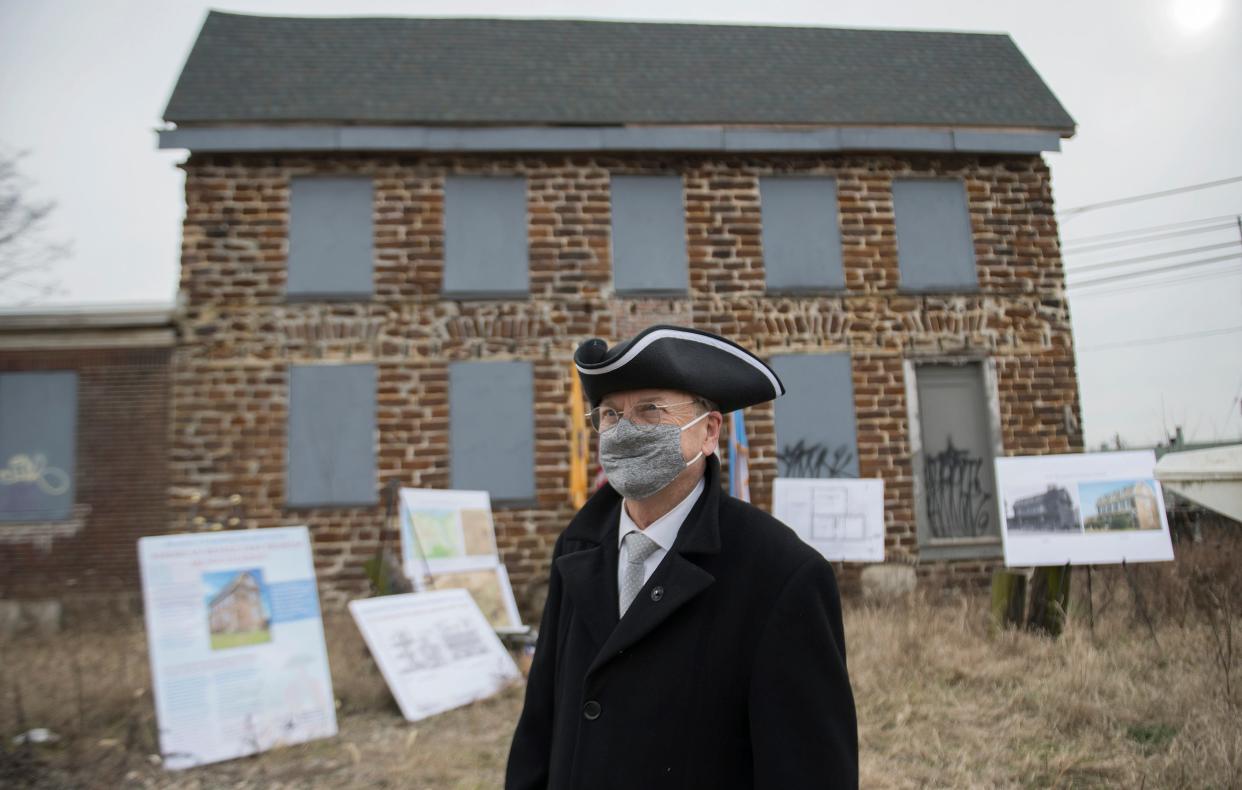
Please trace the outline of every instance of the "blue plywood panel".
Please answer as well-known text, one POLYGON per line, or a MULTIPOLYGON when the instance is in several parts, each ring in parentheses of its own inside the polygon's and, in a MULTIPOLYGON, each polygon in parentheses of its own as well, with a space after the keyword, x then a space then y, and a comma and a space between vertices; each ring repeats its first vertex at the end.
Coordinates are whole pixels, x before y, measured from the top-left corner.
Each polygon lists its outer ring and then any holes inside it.
POLYGON ((612 253, 615 290, 619 293, 684 293, 688 287, 688 267, 681 176, 613 176, 611 181, 612 253))
POLYGON ((286 296, 294 298, 369 298, 373 290, 373 186, 370 178, 362 177, 293 177, 290 188, 288 273, 286 296))
POLYGON ((296 365, 290 368, 286 484, 286 504, 294 506, 329 505, 369 505, 377 502, 376 434, 376 367, 370 364, 334 365, 296 365))
POLYGON ((454 489, 487 490, 494 500, 531 500, 535 497, 533 371, 530 363, 517 361, 457 362, 449 365, 450 411, 451 484, 454 489))
POLYGON ((858 477, 858 457, 850 355, 845 353, 774 356, 770 364, 787 388, 787 394, 775 401, 775 425, 779 476, 805 478, 858 477))
POLYGON ((829 289, 843 289, 845 284, 842 258, 835 179, 819 177, 768 177, 760 179, 763 257, 766 287, 770 290, 829 289))
POLYGON ((523 177, 449 177, 444 182, 445 260, 443 290, 446 295, 479 296, 525 295, 529 288, 526 183, 523 177))
POLYGON ((978 286, 972 234, 964 185, 960 180, 900 179, 893 182, 893 194, 901 288, 909 290, 973 290, 978 286))
POLYGON ((73 370, 0 373, 0 521, 41 521, 66 519, 73 515, 77 411, 77 375, 73 370))

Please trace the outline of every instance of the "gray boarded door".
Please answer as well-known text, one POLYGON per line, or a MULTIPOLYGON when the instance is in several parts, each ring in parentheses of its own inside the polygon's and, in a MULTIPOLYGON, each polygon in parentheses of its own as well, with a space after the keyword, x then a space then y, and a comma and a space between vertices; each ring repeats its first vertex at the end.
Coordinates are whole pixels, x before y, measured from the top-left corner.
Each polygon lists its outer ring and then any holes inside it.
POLYGON ((960 365, 918 365, 916 373, 921 448, 917 473, 921 483, 919 530, 921 542, 933 544, 990 541, 999 537, 993 464, 994 453, 982 369, 978 362, 960 365))

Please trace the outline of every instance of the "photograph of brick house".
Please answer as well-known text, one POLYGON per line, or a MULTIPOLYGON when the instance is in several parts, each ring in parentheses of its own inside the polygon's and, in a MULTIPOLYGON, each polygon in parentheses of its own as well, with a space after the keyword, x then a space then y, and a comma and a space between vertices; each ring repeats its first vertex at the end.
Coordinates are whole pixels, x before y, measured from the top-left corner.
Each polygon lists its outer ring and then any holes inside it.
POLYGON ((1154 481, 1146 480, 1079 484, 1079 493, 1084 503, 1084 528, 1089 531, 1138 530, 1161 530, 1161 508, 1153 487, 1154 481))
POLYGON ((208 624, 212 649, 223 649, 271 641, 270 626, 271 622, 270 607, 265 601, 261 569, 249 569, 242 571, 227 571, 204 574, 204 582, 213 590, 207 599, 208 624))
MULTIPOLYGON (((182 335, 173 363, 168 501, 172 529, 237 514, 240 528, 309 524, 326 605, 366 593, 363 565, 392 534, 385 519, 384 485, 488 490, 493 503, 499 549, 528 619, 555 539, 572 514, 569 481, 571 354, 583 339, 623 340, 653 322, 693 326, 744 340, 780 374, 789 394, 746 412, 752 499, 768 509, 776 475, 876 477, 885 480, 887 562, 915 565, 923 584, 982 584, 1001 559, 994 457, 1082 451, 1075 358, 1046 153, 1074 134, 1074 122, 1007 35, 746 26, 513 20, 279 18, 210 13, 168 102, 160 147, 187 150, 181 271, 182 335)), ((861 566, 844 566, 843 586, 857 585, 861 566)))
POLYGON ((1078 516, 1078 509, 1069 490, 1061 486, 1050 484, 1045 492, 1020 498, 1012 503, 1011 511, 1006 518, 1006 525, 1009 530, 1043 532, 1056 532, 1079 531, 1081 527, 1078 516))

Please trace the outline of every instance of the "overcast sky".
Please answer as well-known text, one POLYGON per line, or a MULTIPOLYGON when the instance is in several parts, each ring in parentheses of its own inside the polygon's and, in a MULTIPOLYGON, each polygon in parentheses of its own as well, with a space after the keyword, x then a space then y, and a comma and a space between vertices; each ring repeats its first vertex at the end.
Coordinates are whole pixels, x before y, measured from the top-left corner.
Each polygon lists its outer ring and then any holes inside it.
MULTIPOLYGON (((54 273, 61 292, 33 304, 172 303, 176 290, 182 198, 181 153, 156 150, 155 128, 208 7, 248 13, 324 15, 503 16, 751 23, 1004 32, 1010 34, 1078 123, 1078 134, 1049 155, 1058 211, 1242 176, 1242 4, 1228 0, 1125 0, 1027 3, 965 0, 848 2, 637 0, 631 2, 466 0, 414 2, 260 0, 213 3, 159 0, 0 0, 0 148, 27 152, 20 165, 33 197, 57 202, 47 239, 73 245, 54 273)), ((1069 279, 1118 278, 1070 290, 1087 442, 1093 447, 1117 434, 1132 445, 1156 442, 1179 424, 1194 441, 1242 437, 1242 244, 1242 224, 1242 180, 1224 185, 1064 215, 1061 223, 1069 279), (1095 236, 1223 217, 1168 229, 1169 239, 1095 236), (1175 270, 1136 278, 1135 271, 1169 267, 1175 270)), ((0 305, 30 299, 12 290, 0 293, 0 305)))

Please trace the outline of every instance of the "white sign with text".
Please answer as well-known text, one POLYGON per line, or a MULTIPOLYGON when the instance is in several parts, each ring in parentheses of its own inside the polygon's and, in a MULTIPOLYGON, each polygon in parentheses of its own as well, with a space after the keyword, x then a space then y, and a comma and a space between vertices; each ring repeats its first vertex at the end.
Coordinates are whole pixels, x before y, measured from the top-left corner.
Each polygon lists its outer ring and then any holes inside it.
POLYGON ((146 537, 138 542, 146 625, 162 757, 166 768, 178 769, 257 753, 271 748, 335 735, 337 731, 333 691, 327 658, 309 535, 305 526, 146 537))
POLYGON ((369 598, 352 601, 349 608, 405 719, 415 721, 490 696, 519 676, 519 670, 469 593, 464 588, 369 598))

